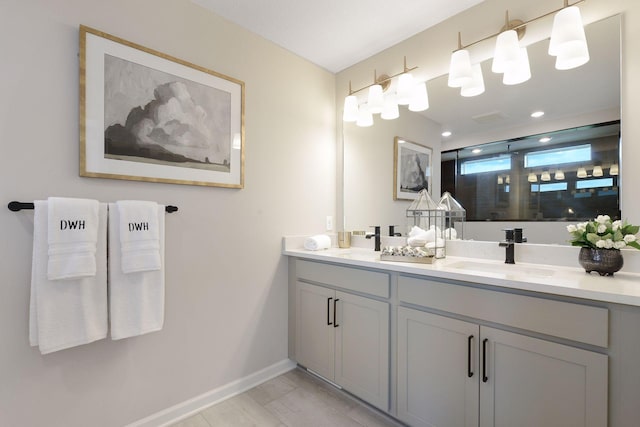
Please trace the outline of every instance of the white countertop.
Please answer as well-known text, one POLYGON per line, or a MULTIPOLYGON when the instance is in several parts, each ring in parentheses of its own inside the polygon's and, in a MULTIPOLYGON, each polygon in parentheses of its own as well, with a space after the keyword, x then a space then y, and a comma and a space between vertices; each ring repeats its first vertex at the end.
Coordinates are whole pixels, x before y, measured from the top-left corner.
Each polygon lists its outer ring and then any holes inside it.
POLYGON ((518 262, 514 265, 505 264, 501 261, 448 255, 444 258, 435 260, 433 264, 423 264, 380 261, 380 253, 368 248, 353 247, 346 249, 333 248, 317 251, 288 247, 286 242, 283 249, 284 255, 300 258, 401 273, 489 285, 522 290, 636 306, 640 306, 640 274, 622 271, 618 272, 612 277, 602 277, 595 273, 588 274, 578 266, 576 257, 576 267, 518 262))

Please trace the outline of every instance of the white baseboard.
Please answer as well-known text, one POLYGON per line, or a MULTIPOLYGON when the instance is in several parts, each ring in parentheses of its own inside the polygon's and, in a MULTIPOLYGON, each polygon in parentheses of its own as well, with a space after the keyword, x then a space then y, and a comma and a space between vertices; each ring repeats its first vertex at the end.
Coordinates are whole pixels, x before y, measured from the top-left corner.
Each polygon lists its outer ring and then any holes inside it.
POLYGON ((289 359, 285 359, 259 371, 225 385, 163 410, 130 424, 124 427, 161 427, 170 425, 188 417, 212 405, 237 395, 273 378, 291 370, 296 367, 296 363, 289 359))

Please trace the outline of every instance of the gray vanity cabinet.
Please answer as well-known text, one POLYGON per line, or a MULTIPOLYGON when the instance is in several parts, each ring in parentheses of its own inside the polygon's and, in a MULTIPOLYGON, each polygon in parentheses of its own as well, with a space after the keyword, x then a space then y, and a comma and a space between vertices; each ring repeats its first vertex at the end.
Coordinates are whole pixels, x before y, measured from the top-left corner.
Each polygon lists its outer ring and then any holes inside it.
POLYGON ((341 267, 298 261, 298 279, 295 284, 295 360, 301 365, 337 384, 356 396, 385 411, 389 411, 389 303, 340 289, 355 290, 372 283, 373 293, 377 288, 388 295, 388 275, 377 273, 372 277, 370 272, 351 269, 346 277, 341 267), (326 283, 327 285, 312 283, 306 281, 326 283), (336 273, 336 281, 331 280, 336 273), (345 277, 351 279, 343 283, 345 277), (382 286, 376 287, 376 282, 382 286))
POLYGON ((398 418, 413 426, 447 427, 508 426, 529 427, 606 426, 607 374, 607 356, 601 354, 426 312, 402 307, 398 311, 398 418))
POLYGON ((399 277, 399 300, 424 305, 425 310, 436 309, 438 314, 407 307, 398 307, 397 417, 412 426, 449 427, 493 426, 544 427, 607 427, 608 356, 604 354, 526 335, 531 332, 557 333, 574 340, 585 340, 606 345, 607 309, 590 307, 558 301, 543 300, 523 295, 504 294, 479 288, 399 277), (488 326, 486 320, 503 324, 506 330, 526 326, 529 332, 518 333, 488 326), (569 321, 568 312, 576 328, 562 326, 569 321), (582 330, 592 328, 586 336, 582 330), (452 315, 440 314, 440 309, 452 315), (471 316, 479 321, 466 320, 471 316))

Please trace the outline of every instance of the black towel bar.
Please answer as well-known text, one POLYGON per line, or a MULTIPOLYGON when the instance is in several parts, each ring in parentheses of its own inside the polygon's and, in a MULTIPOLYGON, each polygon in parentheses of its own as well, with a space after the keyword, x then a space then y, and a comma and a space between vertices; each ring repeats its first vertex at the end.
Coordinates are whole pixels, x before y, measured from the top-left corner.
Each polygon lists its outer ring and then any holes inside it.
MULTIPOLYGON (((11 201, 8 205, 8 209, 15 212, 25 209, 34 209, 34 202, 27 202, 11 201)), ((178 206, 168 205, 164 207, 167 213, 172 213, 178 211, 178 206)))

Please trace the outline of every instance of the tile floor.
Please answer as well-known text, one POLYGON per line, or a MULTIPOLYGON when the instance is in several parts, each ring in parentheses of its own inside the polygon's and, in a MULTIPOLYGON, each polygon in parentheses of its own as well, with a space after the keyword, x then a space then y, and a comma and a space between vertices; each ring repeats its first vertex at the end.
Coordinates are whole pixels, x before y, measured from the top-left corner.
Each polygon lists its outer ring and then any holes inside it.
POLYGON ((246 427, 250 426, 269 427, 396 427, 400 426, 347 394, 327 384, 323 381, 300 369, 294 369, 239 395, 212 406, 191 417, 171 426, 174 427, 246 427))

